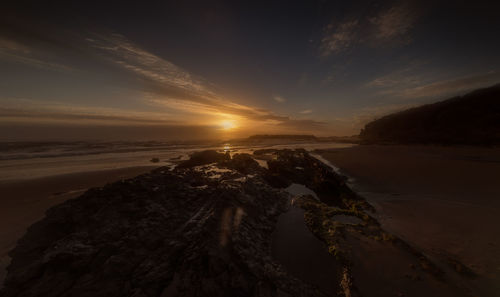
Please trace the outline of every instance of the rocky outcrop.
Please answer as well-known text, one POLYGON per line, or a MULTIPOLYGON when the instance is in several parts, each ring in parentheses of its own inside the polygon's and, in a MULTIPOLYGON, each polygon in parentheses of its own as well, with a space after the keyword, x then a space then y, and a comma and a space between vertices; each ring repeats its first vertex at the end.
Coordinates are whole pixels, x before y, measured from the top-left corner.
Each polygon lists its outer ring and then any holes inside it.
MULTIPOLYGON (((272 184, 278 186, 288 186, 287 182, 302 184, 312 190, 317 194, 321 201, 329 205, 344 207, 349 207, 353 202, 360 201, 364 202, 364 200, 354 193, 346 184, 346 179, 332 171, 329 167, 310 155, 302 148, 297 150, 283 150, 276 154, 278 157, 267 162, 269 169, 266 175, 266 179, 272 184)), ((370 208, 369 204, 365 203, 364 206, 370 208)))
POLYGON ((231 159, 224 162, 220 165, 226 166, 233 169, 245 174, 256 174, 265 172, 264 168, 262 168, 256 160, 249 154, 244 153, 242 154, 235 154, 231 159))
POLYGON ((196 152, 191 155, 189 159, 180 163, 177 167, 180 168, 186 168, 203 165, 230 160, 229 152, 225 154, 212 150, 206 150, 204 151, 196 152))
MULTIPOLYGON (((325 248, 339 265, 338 274, 330 278, 338 281, 338 296, 357 296, 361 278, 355 280, 356 268, 360 276, 366 274, 359 259, 372 250, 364 251, 366 242, 378 246, 381 251, 391 250, 390 254, 399 253, 398 265, 420 267, 411 276, 420 277, 421 272, 429 271, 441 275, 441 271, 424 256, 401 240, 385 232, 370 214, 371 206, 349 189, 343 178, 303 150, 268 151, 268 169, 261 167, 249 154, 236 154, 232 157, 213 151, 197 153, 173 170, 163 167, 143 175, 90 190, 78 198, 67 201, 49 210, 44 219, 32 225, 10 254, 12 260, 1 296, 9 297, 20 296, 128 296, 141 297, 194 296, 328 296, 321 289, 289 274, 270 254, 272 235, 279 216, 291 208, 290 202, 303 209, 306 227, 325 244, 325 248), (293 183, 300 183, 313 190, 320 200, 310 196, 293 197, 282 189, 293 183), (407 264, 408 254, 412 257, 407 264), (347 215, 354 219, 346 220, 347 215)), ((380 253, 377 249, 371 258, 377 258, 380 253)))
POLYGON ((174 171, 161 168, 135 178, 114 183, 98 189, 91 189, 81 196, 50 209, 45 218, 32 226, 10 254, 12 259, 2 296, 287 296, 323 296, 311 286, 289 276, 270 258, 269 247, 271 235, 278 216, 287 208, 288 194, 267 184, 262 177, 245 173, 263 170, 249 155, 237 155, 231 161, 214 152, 204 152, 174 171), (213 163, 214 158, 221 161, 218 166, 197 166, 201 163, 213 163))

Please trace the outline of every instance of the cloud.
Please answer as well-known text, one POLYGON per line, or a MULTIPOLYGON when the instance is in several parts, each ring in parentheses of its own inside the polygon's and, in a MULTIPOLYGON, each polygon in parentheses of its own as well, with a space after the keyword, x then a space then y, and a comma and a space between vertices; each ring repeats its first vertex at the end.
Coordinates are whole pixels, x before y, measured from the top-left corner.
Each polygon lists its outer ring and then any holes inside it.
POLYGON ((381 94, 408 99, 414 99, 428 97, 440 97, 454 95, 458 94, 462 92, 469 91, 474 89, 488 86, 500 82, 500 73, 494 71, 490 72, 445 80, 442 80, 424 84, 418 84, 416 80, 413 84, 412 79, 403 79, 386 84, 374 85, 372 81, 371 85, 386 88, 379 93, 381 94))
POLYGON ((10 39, 0 37, 0 58, 19 63, 22 63, 30 66, 52 70, 65 72, 74 71, 72 67, 59 63, 55 62, 43 57, 44 55, 39 51, 33 49, 25 45, 10 39))
POLYGON ((283 103, 287 100, 286 99, 280 96, 274 96, 273 98, 276 102, 283 103))
POLYGON ((387 7, 379 10, 371 16, 362 15, 348 18, 341 21, 336 21, 332 22, 324 28, 323 37, 319 48, 320 56, 326 57, 334 54, 338 54, 346 51, 358 45, 366 45, 372 47, 377 47, 394 46, 403 44, 407 44, 412 41, 409 33, 414 26, 420 14, 418 9, 409 2, 397 4, 388 8, 387 7))
POLYGON ((424 83, 424 79, 422 75, 416 73, 424 71, 421 66, 427 63, 418 61, 414 61, 409 63, 409 65, 402 69, 396 70, 384 75, 377 77, 365 84, 366 87, 379 88, 385 88, 403 86, 407 87, 412 86, 416 86, 420 84, 424 83))
POLYGON ((371 87, 391 87, 403 84, 406 85, 417 85, 422 82, 421 81, 421 77, 417 75, 401 76, 400 73, 393 73, 391 74, 379 77, 373 80, 366 84, 366 86, 371 87))
POLYGON ((320 52, 322 56, 326 56, 343 51, 347 49, 357 42, 359 38, 358 34, 359 24, 359 20, 351 20, 336 25, 332 24, 329 24, 326 29, 326 33, 321 41, 320 52))
POLYGON ((215 95, 205 87, 201 79, 196 79, 187 71, 162 58, 147 51, 134 44, 123 36, 115 33, 105 35, 103 34, 96 34, 91 38, 85 38, 89 45, 98 50, 101 54, 115 63, 132 72, 144 78, 162 85, 186 91, 196 95, 213 97, 215 95))
MULTIPOLYGON (((222 92, 203 78, 195 75, 162 57, 146 50, 120 34, 99 32, 89 33, 85 36, 67 31, 62 36, 67 37, 68 44, 64 49, 58 34, 54 34, 55 42, 51 42, 49 47, 35 43, 31 44, 26 40, 22 39, 16 41, 0 39, 0 55, 11 60, 39 67, 68 71, 70 67, 54 62, 57 57, 62 61, 76 61, 82 73, 80 77, 73 77, 80 83, 88 83, 85 77, 97 69, 105 75, 112 73, 114 79, 110 81, 123 88, 121 81, 124 77, 132 78, 126 86, 127 94, 140 94, 136 99, 143 105, 138 107, 135 101, 134 105, 137 111, 129 111, 119 108, 107 110, 96 107, 67 104, 40 103, 34 100, 19 100, 20 106, 7 108, 4 104, 1 113, 5 116, 0 121, 18 121, 63 122, 96 123, 110 125, 124 125, 128 122, 140 125, 151 125, 173 123, 186 125, 203 123, 209 125, 224 118, 237 118, 242 121, 248 121, 250 126, 260 123, 275 127, 296 126, 296 120, 286 115, 279 115, 270 110, 238 103, 236 99, 227 100, 222 92), (154 107, 158 112, 141 112, 138 110, 150 110, 154 107), (92 66, 86 67, 85 62, 92 66)), ((276 95, 273 99, 282 103, 287 99, 276 95)), ((321 122, 311 121, 315 125, 321 125, 321 122)), ((124 101, 124 106, 131 105, 124 101)), ((2 105, 5 100, 0 98, 2 105)), ((86 105, 81 102, 77 104, 86 105)))
POLYGON ((308 109, 300 111, 301 114, 311 114, 312 112, 312 110, 311 109, 308 109))
POLYGON ((183 123, 165 112, 151 112, 129 111, 123 109, 68 105, 63 103, 38 101, 26 99, 14 98, 5 98, 1 100, 2 104, 0 108, 0 123, 30 122, 53 123, 66 123, 91 124, 114 125, 148 125, 171 124, 180 124, 183 123))
POLYGON ((28 122, 16 124, 3 124, 0 121, 0 141, 80 141, 84 140, 91 141, 118 141, 129 140, 136 141, 140 140, 145 141, 188 141, 221 139, 221 135, 217 130, 210 126, 180 125, 132 125, 79 125, 77 122, 72 125, 64 125, 48 123, 42 124, 37 123, 33 124, 28 122))
POLYGON ((382 12, 377 16, 370 18, 369 20, 375 27, 375 38, 381 41, 393 40, 397 40, 406 42, 410 42, 409 35, 407 34, 412 28, 417 18, 417 16, 410 6, 407 3, 392 7, 388 10, 382 12))
POLYGON ((477 88, 485 87, 500 82, 500 73, 496 72, 488 72, 488 73, 463 77, 440 81, 405 90, 402 93, 403 96, 412 98, 427 97, 442 96, 448 94, 468 91, 477 88))
MULTIPOLYGON (((203 79, 195 76, 178 66, 137 46, 123 36, 118 34, 101 35, 96 34, 86 40, 91 46, 96 49, 102 56, 145 80, 145 98, 148 104, 179 110, 189 113, 219 116, 236 116, 247 120, 260 121, 272 120, 281 123, 292 121, 290 117, 275 114, 271 111, 255 107, 243 105, 226 99, 220 94, 213 90, 210 84, 203 79)), ((273 96, 274 100, 281 103, 286 102, 286 99, 280 96, 273 96)))
POLYGON ((26 46, 20 43, 13 40, 8 39, 4 37, 0 37, 0 51, 4 52, 6 51, 28 54, 32 51, 26 46))

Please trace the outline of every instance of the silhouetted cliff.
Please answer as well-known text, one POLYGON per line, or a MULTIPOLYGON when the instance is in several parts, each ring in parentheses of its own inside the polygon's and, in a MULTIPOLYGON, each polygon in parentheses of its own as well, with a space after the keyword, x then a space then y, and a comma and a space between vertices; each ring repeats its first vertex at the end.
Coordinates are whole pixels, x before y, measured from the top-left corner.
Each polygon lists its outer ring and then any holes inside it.
POLYGON ((366 143, 424 143, 488 145, 500 143, 500 84, 491 87, 477 90, 462 96, 456 97, 443 101, 410 109, 383 117, 367 124, 360 134, 361 142, 366 143))

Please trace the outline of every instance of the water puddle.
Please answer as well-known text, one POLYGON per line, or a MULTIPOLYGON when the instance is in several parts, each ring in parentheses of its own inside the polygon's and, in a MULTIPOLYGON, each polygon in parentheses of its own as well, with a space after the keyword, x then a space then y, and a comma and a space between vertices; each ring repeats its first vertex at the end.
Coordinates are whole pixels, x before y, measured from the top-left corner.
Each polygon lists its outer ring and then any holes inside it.
POLYGON ((311 195, 317 199, 319 199, 318 198, 315 192, 305 186, 301 184, 292 183, 289 187, 288 186, 285 190, 293 196, 310 195, 311 195))
MULTIPOLYGON (((337 267, 334 257, 329 254, 324 243, 314 236, 308 228, 304 220, 304 210, 292 205, 289 210, 278 218, 275 230, 272 236, 271 253, 274 259, 279 263, 292 275, 306 282, 316 286, 326 293, 335 294, 337 289, 337 283, 336 279, 337 267)), ((315 193, 303 185, 297 184, 293 184, 284 190, 295 196, 300 195, 311 195, 317 198, 315 193)))

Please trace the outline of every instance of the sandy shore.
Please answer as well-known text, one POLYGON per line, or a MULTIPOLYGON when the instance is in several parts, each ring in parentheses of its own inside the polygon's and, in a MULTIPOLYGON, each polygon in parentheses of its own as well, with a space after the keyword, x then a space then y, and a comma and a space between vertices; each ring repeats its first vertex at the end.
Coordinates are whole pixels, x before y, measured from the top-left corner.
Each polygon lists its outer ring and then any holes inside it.
POLYGON ((348 148, 320 152, 322 156, 336 166, 345 174, 352 178, 351 182, 354 188, 376 206, 378 218, 384 227, 422 250, 427 254, 445 263, 453 259, 461 261, 480 276, 473 280, 464 280, 469 288, 479 296, 493 296, 500 291, 500 148, 442 147, 420 146, 357 146, 348 148))
POLYGON ((100 171, 86 172, 59 175, 35 179, 29 179, 17 181, 1 182, 0 185, 0 284, 2 284, 6 273, 5 269, 10 260, 7 254, 15 245, 17 241, 25 232, 30 225, 42 218, 47 209, 68 199, 73 198, 81 194, 88 188, 102 186, 107 183, 136 176, 149 171, 158 166, 142 166, 100 171))

